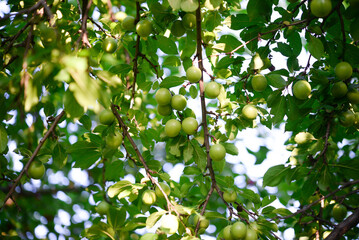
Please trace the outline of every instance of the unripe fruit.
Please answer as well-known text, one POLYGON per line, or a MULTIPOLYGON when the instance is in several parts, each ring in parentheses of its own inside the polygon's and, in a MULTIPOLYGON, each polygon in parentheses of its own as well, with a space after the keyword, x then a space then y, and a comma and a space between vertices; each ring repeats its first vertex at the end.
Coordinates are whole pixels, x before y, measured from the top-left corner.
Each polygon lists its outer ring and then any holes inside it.
POLYGON ((257 117, 258 111, 256 107, 250 104, 246 105, 245 105, 242 110, 242 113, 245 118, 249 120, 253 120, 257 117))
POLYGON ((248 228, 246 234, 245 239, 243 240, 256 240, 258 239, 256 231, 252 230, 254 229, 248 228))
POLYGON ((155 203, 156 201, 157 200, 155 191, 147 189, 147 190, 144 191, 142 195, 142 202, 146 205, 151 205, 155 203))
POLYGON ((139 21, 136 26, 136 31, 139 36, 145 38, 149 36, 151 34, 152 30, 152 24, 149 20, 145 19, 140 21, 139 21))
POLYGON ((186 76, 188 80, 192 83, 196 83, 200 80, 202 75, 201 71, 198 67, 194 66, 189 67, 186 71, 186 76))
POLYGON ((30 178, 37 179, 41 179, 43 176, 45 172, 45 167, 41 161, 35 160, 30 164, 30 165, 27 171, 28 174, 30 178))
POLYGON ((197 130, 198 126, 198 123, 196 119, 192 117, 186 117, 182 122, 182 128, 186 134, 191 135, 195 134, 197 130))
POLYGON ((199 215, 195 215, 194 218, 194 225, 196 226, 199 220, 200 222, 199 228, 200 227, 202 229, 207 229, 209 225, 210 221, 209 223, 209 220, 202 216, 201 218, 199 215))
POLYGON ((339 82, 334 83, 333 88, 332 86, 331 92, 334 98, 339 98, 343 97, 347 94, 348 90, 347 86, 343 81, 339 81, 339 82))
POLYGON ((342 81, 343 81, 351 77, 353 72, 352 66, 349 63, 345 62, 341 62, 337 64, 335 68, 335 73, 338 79, 342 81))
POLYGON ((295 83, 293 87, 293 93, 295 97, 301 100, 303 100, 307 99, 311 92, 311 88, 310 84, 306 81, 304 80, 300 80, 295 83))
POLYGON ((110 206, 106 201, 102 201, 97 205, 96 209, 97 213, 101 214, 99 215, 103 215, 107 214, 110 208, 110 206))
POLYGON ((163 116, 169 116, 172 112, 172 107, 169 105, 158 105, 157 108, 158 113, 163 116))
POLYGON ((161 88, 156 92, 155 97, 156 102, 160 105, 169 105, 171 102, 172 96, 169 90, 165 88, 161 88))
POLYGON ((355 122, 355 115, 352 111, 348 110, 349 111, 346 111, 342 113, 341 114, 339 120, 340 118, 340 123, 345 127, 349 127, 353 125, 355 122))
POLYGON ((212 81, 206 85, 205 88, 205 94, 206 94, 208 98, 214 99, 214 98, 218 97, 218 96, 220 93, 220 85, 216 82, 212 81))
POLYGON ((175 110, 181 111, 185 108, 187 104, 187 100, 186 99, 183 95, 179 94, 178 95, 174 95, 171 100, 171 104, 172 108, 177 109, 175 110))
POLYGON ((233 239, 243 239, 246 235, 247 230, 247 226, 242 222, 238 221, 239 222, 234 223, 231 228, 231 235, 233 239))
POLYGON ((102 111, 99 115, 99 120, 101 124, 107 125, 111 125, 115 119, 115 117, 111 110, 106 109, 102 111))
POLYGON ((128 31, 134 30, 136 26, 135 25, 135 18, 132 16, 127 16, 123 21, 121 25, 123 29, 127 30, 128 31))
MULTIPOLYGON (((167 196, 170 194, 171 190, 169 186, 165 183, 162 182, 160 183, 159 184, 167 196)), ((159 188, 156 185, 155 192, 157 196, 157 197, 162 198, 164 198, 164 196, 159 188)))
POLYGON ((175 20, 177 21, 174 21, 171 27, 171 31, 172 35, 174 35, 176 37, 180 37, 184 35, 186 31, 186 29, 184 27, 182 23, 183 22, 179 20, 175 20))
POLYGON ((236 201, 237 199, 237 193, 233 190, 226 190, 228 191, 224 191, 223 196, 224 200, 229 203, 232 203, 236 201))
POLYGON ((344 205, 340 204, 335 204, 335 206, 333 208, 332 213, 334 218, 337 222, 341 222, 346 217, 347 213, 347 209, 344 205))
POLYGON ((224 146, 220 144, 215 144, 210 147, 210 149, 209 154, 212 160, 215 161, 220 161, 224 159, 226 154, 226 150, 224 146))
POLYGON ((182 22, 184 28, 190 30, 195 28, 196 26, 196 16, 194 14, 190 13, 186 13, 183 17, 182 22))
POLYGON ((259 74, 255 75, 252 79, 251 84, 254 90, 258 92, 261 92, 265 90, 267 86, 267 80, 263 75, 259 74))
POLYGON ((161 224, 161 228, 166 232, 169 234, 173 234, 177 232, 179 224, 178 221, 177 217, 173 215, 169 214, 170 215, 165 215, 162 217, 161 224))
POLYGON ((225 240, 234 240, 232 237, 231 233, 231 229, 232 225, 230 225, 226 226, 223 230, 223 236, 225 240))
POLYGON ((122 143, 123 138, 122 134, 118 133, 116 134, 111 134, 107 135, 105 140, 106 144, 106 146, 107 146, 112 149, 117 149, 122 143))
POLYGON ((331 0, 312 0, 310 4, 311 12, 312 12, 314 16, 323 18, 324 17, 325 17, 330 13, 332 9, 332 5, 331 0))
POLYGON ((346 96, 350 103, 355 104, 359 104, 359 92, 356 90, 352 90, 348 92, 346 96))
POLYGON ((178 136, 179 133, 181 129, 181 124, 178 120, 172 119, 171 119, 166 123, 165 128, 165 132, 168 137, 174 137, 178 136))
POLYGON ((295 136, 294 141, 298 144, 303 144, 308 143, 315 139, 313 135, 311 133, 307 132, 300 132, 295 136))
POLYGON ((103 50, 108 53, 114 53, 116 51, 117 47, 117 41, 114 39, 109 37, 107 38, 103 41, 103 45, 102 46, 103 50))

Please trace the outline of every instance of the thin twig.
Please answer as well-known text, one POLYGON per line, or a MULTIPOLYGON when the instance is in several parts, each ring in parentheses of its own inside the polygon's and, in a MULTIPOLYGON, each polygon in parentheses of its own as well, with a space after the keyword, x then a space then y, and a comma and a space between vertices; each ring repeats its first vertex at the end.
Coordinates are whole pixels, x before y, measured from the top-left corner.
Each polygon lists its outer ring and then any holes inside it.
MULTIPOLYGON (((138 57, 140 56, 140 52, 139 48, 140 44, 140 39, 141 39, 138 33, 136 33, 136 38, 135 53, 133 61, 134 65, 133 66, 133 71, 134 77, 132 85, 132 91, 131 102, 134 103, 135 94, 136 90, 136 84, 138 72, 138 57)), ((137 0, 136 2, 136 12, 135 25, 140 19, 140 4, 137 0)))
MULTIPOLYGON (((37 155, 43 145, 47 139, 53 132, 63 116, 64 116, 65 112, 64 109, 55 119, 48 131, 40 141, 34 152, 22 170, 16 179, 9 192, 6 196, 4 200, 4 205, 8 199, 10 198, 25 172, 27 171, 30 165, 33 161, 37 155)), ((3 206, 0 207, 0 209, 4 206, 3 204, 3 206)))

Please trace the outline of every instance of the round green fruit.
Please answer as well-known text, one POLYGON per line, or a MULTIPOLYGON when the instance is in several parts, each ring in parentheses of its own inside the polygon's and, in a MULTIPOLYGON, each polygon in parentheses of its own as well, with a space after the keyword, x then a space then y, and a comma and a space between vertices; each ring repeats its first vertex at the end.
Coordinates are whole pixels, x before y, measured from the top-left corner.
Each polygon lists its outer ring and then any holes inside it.
POLYGON ((337 64, 335 68, 335 73, 338 79, 342 81, 343 81, 351 77, 353 72, 352 66, 349 63, 345 62, 341 62, 337 64))
POLYGON ((182 23, 183 22, 179 20, 175 20, 172 25, 171 27, 171 31, 172 35, 174 35, 176 37, 180 37, 184 35, 186 31, 186 29, 184 27, 182 23))
POLYGON ((158 105, 157 108, 158 113, 162 116, 169 116, 172 112, 172 107, 169 105, 158 105))
POLYGON ((145 19, 138 22, 136 26, 136 31, 139 36, 145 38, 149 36, 151 34, 152 30, 152 24, 149 20, 145 19))
POLYGON ((233 190, 226 190, 225 192, 224 190, 223 196, 224 200, 229 203, 232 203, 236 201, 237 199, 237 193, 233 190))
POLYGON ((194 225, 196 226, 199 220, 200 222, 199 228, 200 227, 202 229, 207 229, 210 223, 209 220, 202 216, 201 218, 200 216, 196 214, 194 217, 194 225))
POLYGON ((127 31, 131 31, 135 29, 136 25, 135 27, 135 18, 132 16, 128 16, 125 18, 124 19, 121 24, 122 28, 127 31))
POLYGON ((334 208, 333 206, 332 214, 334 218, 337 222, 341 222, 346 217, 347 213, 347 209, 344 205, 340 204, 335 204, 334 208))
POLYGON ((195 28, 196 26, 196 16, 194 14, 190 13, 186 13, 183 17, 182 19, 182 23, 184 28, 190 30, 195 28))
POLYGON ((206 85, 205 88, 205 94, 206 94, 208 98, 212 99, 217 98, 220 93, 221 86, 220 88, 220 85, 216 82, 212 81, 206 85))
POLYGON ((43 176, 45 172, 45 168, 44 164, 40 161, 36 160, 34 160, 30 165, 27 171, 30 178, 37 179, 41 179, 43 176))
POLYGON ((118 134, 111 134, 107 135, 105 140, 106 144, 106 146, 107 146, 112 149, 117 149, 122 143, 123 137, 121 133, 116 133, 118 134))
POLYGON ((100 123, 106 125, 110 125, 114 122, 115 118, 115 117, 111 110, 106 109, 102 111, 99 115, 99 119, 100 123))
POLYGON ((230 225, 226 226, 223 230, 223 238, 226 240, 235 240, 232 238, 231 231, 232 225, 230 225))
POLYGON ((257 117, 258 113, 258 111, 256 107, 250 104, 246 105, 245 105, 242 110, 242 113, 245 118, 249 120, 253 120, 257 117))
POLYGON ((339 81, 339 82, 334 83, 332 88, 331 91, 332 94, 334 98, 339 98, 343 97, 347 94, 348 90, 347 86, 343 81, 339 81))
POLYGON ((355 104, 359 104, 359 91, 355 90, 353 90, 349 91, 346 95, 346 96, 350 103, 355 104))
POLYGON ((313 135, 311 133, 307 132, 300 132, 294 137, 294 141, 298 144, 305 144, 310 142, 315 139, 313 135))
POLYGON ((332 5, 331 0, 312 0, 310 4, 310 9, 314 16, 322 18, 326 17, 331 11, 332 9, 332 5))
POLYGON ((345 127, 349 127, 353 125, 355 122, 355 115, 352 111, 348 110, 349 111, 346 111, 342 113, 341 114, 339 118, 340 119, 340 123, 345 127))
POLYGON ((171 100, 171 104, 172 108, 178 110, 178 111, 182 111, 187 105, 187 101, 185 97, 183 95, 179 94, 178 95, 174 95, 171 100))
POLYGON ((195 134, 197 130, 198 126, 198 123, 196 119, 192 117, 186 117, 182 122, 182 128, 186 134, 191 135, 195 134))
POLYGON ((215 144, 210 147, 210 149, 209 154, 212 160, 215 161, 220 161, 224 159, 226 155, 226 150, 224 146, 220 144, 215 144))
POLYGON ((258 239, 256 231, 250 228, 248 228, 246 234, 245 238, 243 239, 246 240, 256 240, 258 239))
POLYGON ((157 199, 155 191, 147 189, 147 190, 144 191, 142 195, 142 202, 146 205, 151 205, 155 203, 157 199))
POLYGON ((298 99, 303 100, 307 99, 311 92, 311 87, 309 83, 305 80, 300 80, 295 83, 293 87, 293 92, 294 96, 298 99))
POLYGON ((200 80, 202 75, 201 71, 198 67, 194 66, 189 67, 186 71, 186 76, 188 80, 192 83, 196 83, 200 80))
POLYGON ((239 222, 239 221, 235 223, 234 223, 231 228, 231 235, 233 239, 241 239, 245 238, 247 231, 247 227, 243 222, 239 222))
POLYGON ((161 229, 165 231, 165 232, 169 234, 173 234, 177 232, 179 224, 178 221, 177 217, 173 215, 169 214, 170 215, 165 215, 162 217, 161 224, 161 229))
MULTIPOLYGON (((169 186, 165 183, 162 182, 160 183, 159 184, 167 196, 170 194, 171 190, 169 186)), ((159 188, 156 185, 155 191, 155 195, 156 193, 157 197, 162 198, 164 198, 164 196, 159 188)))
POLYGON ((117 41, 114 39, 109 37, 105 39, 104 40, 102 46, 103 50, 108 53, 114 53, 116 51, 117 47, 117 41))
POLYGON ((171 104, 172 95, 171 94, 169 90, 165 88, 161 88, 156 92, 155 97, 156 102, 160 105, 167 105, 171 104))
POLYGON ((166 123, 165 128, 165 132, 168 137, 174 137, 178 136, 179 133, 181 129, 181 124, 178 120, 172 119, 171 119, 166 123))
POLYGON ((102 201, 97 205, 96 209, 97 213, 101 214, 99 215, 103 215, 107 214, 110 208, 110 206, 106 201, 102 201))
POLYGON ((255 75, 252 79, 251 84, 254 90, 258 92, 261 92, 265 90, 267 86, 267 81, 266 77, 262 76, 264 75, 259 74, 255 75))

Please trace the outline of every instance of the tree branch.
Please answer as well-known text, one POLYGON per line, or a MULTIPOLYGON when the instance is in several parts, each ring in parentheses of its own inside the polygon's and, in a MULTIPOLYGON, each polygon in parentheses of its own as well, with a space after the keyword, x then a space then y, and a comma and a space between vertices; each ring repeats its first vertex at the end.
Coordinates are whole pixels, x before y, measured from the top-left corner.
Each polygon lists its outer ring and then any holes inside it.
POLYGON ((24 174, 28 169, 30 165, 33 161, 37 155, 43 145, 47 139, 54 131, 56 127, 65 113, 64 109, 55 119, 53 123, 47 132, 44 136, 40 141, 34 152, 22 170, 19 175, 16 179, 10 190, 6 196, 4 200, 3 204, 0 208, 1 209, 9 198, 10 198, 14 191, 16 187, 19 183, 21 179, 24 174))
POLYGON ((339 239, 348 231, 352 228, 356 226, 359 222, 359 208, 357 208, 353 213, 352 215, 351 215, 338 225, 334 229, 325 240, 335 240, 339 239))
MULTIPOLYGON (((92 4, 92 0, 87 1, 82 2, 85 4, 87 2, 87 5, 85 6, 83 6, 84 11, 81 12, 83 12, 82 19, 81 30, 81 34, 76 44, 78 49, 78 47, 81 40, 83 46, 86 45, 87 47, 91 47, 91 45, 88 39, 87 30, 87 22, 89 10, 92 4)), ((81 8, 80 5, 79 8, 81 8)))
MULTIPOLYGON (((141 37, 136 32, 136 38, 135 53, 133 61, 134 62, 133 69, 134 77, 132 85, 132 91, 131 102, 134 103, 135 94, 136 90, 136 83, 138 71, 138 58, 140 54, 139 46, 141 37)), ((140 20, 140 4, 137 0, 136 3, 136 13, 135 24, 137 24, 140 20)))

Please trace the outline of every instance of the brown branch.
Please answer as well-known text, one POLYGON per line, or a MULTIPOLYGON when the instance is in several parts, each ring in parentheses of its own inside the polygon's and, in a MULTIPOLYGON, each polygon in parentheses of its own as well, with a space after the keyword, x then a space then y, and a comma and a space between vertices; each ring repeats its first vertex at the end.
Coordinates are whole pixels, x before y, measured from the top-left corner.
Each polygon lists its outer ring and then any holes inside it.
POLYGON ((343 184, 335 190, 332 192, 326 195, 315 201, 310 204, 307 205, 303 208, 290 215, 286 216, 278 216, 273 219, 277 219, 275 218, 286 219, 291 218, 293 217, 310 209, 310 208, 318 203, 323 200, 328 198, 345 188, 356 184, 359 184, 359 180, 354 180, 356 181, 347 182, 343 184))
MULTIPOLYGON (((8 199, 10 198, 25 172, 27 171, 30 165, 33 161, 37 155, 43 145, 47 139, 53 132, 63 116, 64 116, 65 112, 64 109, 55 119, 53 123, 47 132, 44 136, 40 141, 34 152, 22 170, 16 179, 10 190, 6 196, 4 200, 4 205, 8 199)), ((0 209, 4 206, 3 204, 3 206, 0 207, 0 209)))
MULTIPOLYGON (((210 198, 214 191, 214 188, 212 184, 210 190, 211 191, 209 191, 205 200, 203 203, 201 213, 202 217, 204 215, 205 211, 206 208, 210 198)), ((200 221, 198 221, 195 229, 195 235, 197 235, 200 225, 200 221)))
POLYGON ((3 16, 5 17, 0 18, 0 21, 6 20, 7 19, 11 17, 11 16, 22 15, 27 14, 35 10, 41 6, 43 4, 44 0, 41 0, 36 3, 36 4, 29 8, 21 10, 15 13, 10 13, 3 16))
POLYGON ((334 228, 334 229, 325 240, 334 240, 341 239, 342 236, 348 231, 352 228, 356 226, 359 222, 359 208, 357 208, 353 213, 352 215, 351 215, 338 225, 334 228))
MULTIPOLYGON (((84 11, 81 12, 83 12, 82 19, 81 30, 81 34, 76 43, 76 47, 77 49, 81 40, 83 46, 91 47, 91 45, 88 39, 87 30, 87 23, 88 15, 90 8, 92 4, 92 0, 89 0, 87 4, 86 9, 84 5, 84 11)), ((81 8, 80 5, 79 8, 81 8)))

